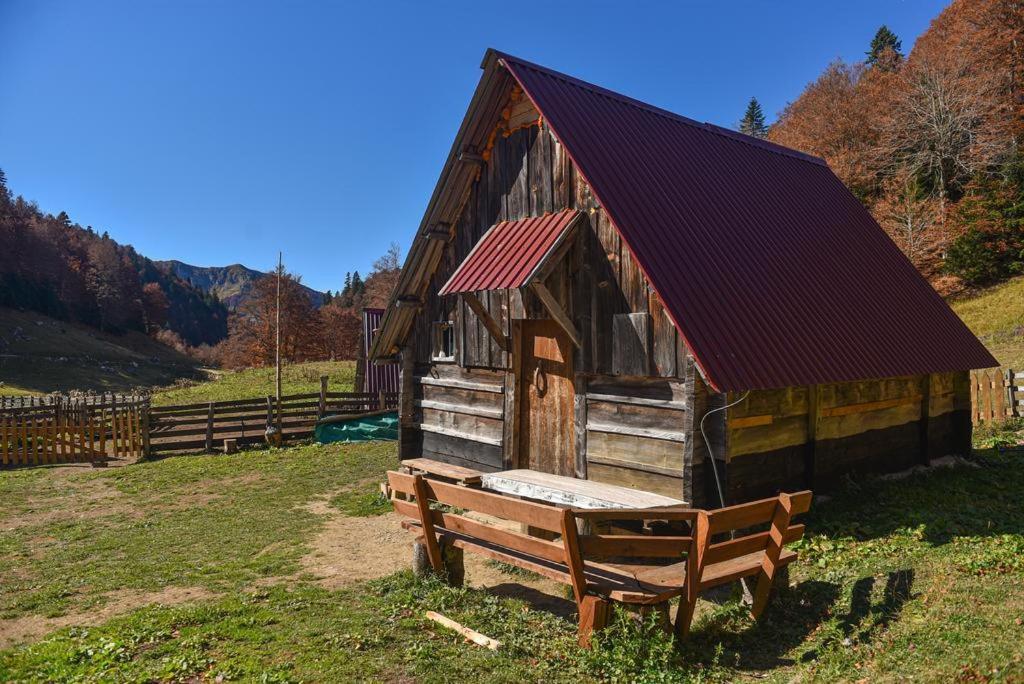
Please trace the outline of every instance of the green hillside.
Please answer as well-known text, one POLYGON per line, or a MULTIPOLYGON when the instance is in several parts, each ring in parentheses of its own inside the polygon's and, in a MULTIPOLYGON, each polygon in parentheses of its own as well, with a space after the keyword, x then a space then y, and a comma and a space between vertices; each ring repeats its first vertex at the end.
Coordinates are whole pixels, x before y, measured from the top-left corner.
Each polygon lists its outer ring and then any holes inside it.
POLYGON ((204 377, 192 360, 140 333, 130 332, 123 335, 104 334, 93 328, 60 321, 36 313, 0 308, 0 394, 38 394, 71 389, 103 391, 122 391, 140 387, 167 385, 181 378, 199 378, 204 377))
MULTIPOLYGON (((216 372, 214 379, 199 382, 179 381, 176 385, 156 390, 153 395, 153 404, 164 405, 266 397, 275 393, 275 375, 273 366, 232 371, 216 372)), ((320 391, 320 376, 328 376, 328 392, 353 392, 355 373, 355 361, 322 361, 283 366, 282 372, 282 391, 283 395, 312 393, 320 391)))
POLYGON ((1001 284, 949 302, 954 310, 997 358, 1002 366, 1024 369, 1024 277, 1019 277, 1001 284))

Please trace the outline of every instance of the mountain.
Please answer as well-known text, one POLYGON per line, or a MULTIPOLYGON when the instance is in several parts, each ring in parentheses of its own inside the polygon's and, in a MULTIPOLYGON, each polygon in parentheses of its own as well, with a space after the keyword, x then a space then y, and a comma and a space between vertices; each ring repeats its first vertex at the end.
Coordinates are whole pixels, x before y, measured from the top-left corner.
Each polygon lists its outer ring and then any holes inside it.
MULTIPOLYGON (((249 298, 255 281, 270 274, 255 270, 240 264, 235 264, 222 267, 204 267, 191 265, 177 260, 155 261, 157 266, 205 293, 212 294, 230 310, 236 310, 249 298)), ((314 306, 318 308, 324 303, 324 293, 302 286, 314 306)))

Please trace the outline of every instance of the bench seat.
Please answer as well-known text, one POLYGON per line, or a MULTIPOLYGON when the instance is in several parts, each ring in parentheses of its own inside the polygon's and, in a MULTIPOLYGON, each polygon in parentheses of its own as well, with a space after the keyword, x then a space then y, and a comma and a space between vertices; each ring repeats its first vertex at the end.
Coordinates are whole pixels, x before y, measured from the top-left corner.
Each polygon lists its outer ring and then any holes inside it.
MULTIPOLYGON (((645 605, 662 603, 681 595, 685 585, 681 578, 674 587, 669 577, 657 587, 638 581, 635 575, 612 564, 605 564, 586 561, 583 567, 588 586, 597 594, 616 602, 645 605)), ((456 547, 528 570, 557 582, 570 585, 572 580, 568 565, 546 559, 504 546, 441 527, 435 525, 434 530, 440 539, 456 547)), ((422 532, 422 527, 418 521, 404 520, 401 524, 405 529, 422 532)))
MULTIPOLYGON (((761 571, 764 552, 754 552, 749 554, 707 565, 703 568, 699 590, 701 591, 757 574, 761 571)), ((645 568, 635 573, 635 577, 639 584, 651 590, 674 586, 685 580, 686 562, 681 562, 671 565, 652 568, 645 568)), ((777 566, 785 566, 797 559, 797 553, 787 549, 782 549, 777 566)))

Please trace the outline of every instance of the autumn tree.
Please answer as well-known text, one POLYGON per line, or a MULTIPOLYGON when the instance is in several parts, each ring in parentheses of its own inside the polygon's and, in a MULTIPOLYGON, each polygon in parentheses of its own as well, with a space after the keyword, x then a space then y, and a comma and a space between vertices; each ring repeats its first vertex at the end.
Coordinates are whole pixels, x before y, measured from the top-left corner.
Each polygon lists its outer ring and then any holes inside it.
POLYGON ((151 282, 145 284, 142 289, 142 297, 143 309, 147 331, 151 333, 163 327, 166 323, 170 304, 166 294, 158 283, 151 282))
POLYGON ((797 100, 787 105, 768 133, 769 140, 825 159, 840 179, 863 201, 875 192, 878 183, 876 146, 878 138, 878 124, 872 103, 866 101, 858 87, 864 70, 863 66, 836 61, 829 65, 821 76, 807 87, 797 100))
POLYGON ((1019 158, 1006 166, 1003 176, 979 175, 968 185, 966 194, 957 207, 951 220, 959 234, 950 247, 945 269, 972 285, 985 285, 1012 276, 1024 274, 1024 159, 1019 158))
POLYGON ((885 181, 882 197, 873 208, 873 213, 880 224, 918 270, 927 276, 938 274, 940 255, 935 253, 939 242, 937 234, 939 218, 939 210, 934 197, 924 190, 916 176, 904 168, 885 181))
POLYGON ((362 306, 377 308, 385 308, 388 304, 392 293, 397 285, 401 270, 401 250, 397 243, 392 242, 385 254, 375 260, 372 266, 372 270, 365 283, 362 306))
POLYGON ((767 137, 768 129, 765 120, 765 116, 761 106, 757 99, 752 97, 749 102, 744 115, 739 124, 739 132, 753 137, 762 138, 767 137))
MULTIPOLYGON (((277 276, 267 275, 257 280, 253 286, 253 295, 229 322, 229 334, 231 365, 264 366, 274 363, 276 344, 277 276)), ((280 308, 281 352, 283 361, 291 363, 323 358, 323 333, 322 322, 301 284, 301 278, 284 272, 281 278, 280 308)))

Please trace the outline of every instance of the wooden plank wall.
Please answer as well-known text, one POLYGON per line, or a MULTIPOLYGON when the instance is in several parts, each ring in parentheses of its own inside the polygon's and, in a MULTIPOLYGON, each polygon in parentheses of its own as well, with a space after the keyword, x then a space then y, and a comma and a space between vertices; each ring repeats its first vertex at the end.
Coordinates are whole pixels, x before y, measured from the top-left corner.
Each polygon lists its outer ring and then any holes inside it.
MULTIPOLYGON (((633 313, 632 328, 644 328, 639 356, 621 369, 629 374, 682 378, 686 355, 681 339, 655 295, 649 289, 636 262, 559 143, 546 126, 533 124, 507 133, 501 128, 470 192, 450 241, 428 288, 423 307, 414 324, 412 339, 415 362, 430 364, 431 324, 450 315, 456 326, 459 348, 458 365, 468 368, 508 369, 508 355, 498 346, 471 310, 455 297, 440 298, 436 294, 487 229, 499 221, 518 219, 568 208, 579 208, 587 217, 567 258, 548 280, 548 287, 570 314, 586 341, 573 364, 577 372, 616 375, 613 360, 615 316, 633 313)), ((531 293, 522 298, 518 292, 491 292, 481 299, 507 336, 511 335, 510 320, 518 318, 545 318, 549 316, 531 293)), ((622 318, 620 335, 628 331, 622 318)))
POLYGON ((637 488, 688 501, 684 465, 688 426, 687 419, 688 409, 685 383, 677 380, 597 376, 587 379, 585 390, 585 414, 577 417, 585 424, 586 471, 588 479, 637 488))
MULTIPOLYGON (((423 301, 410 338, 412 361, 404 371, 409 402, 403 403, 402 458, 422 455, 487 471, 516 466, 515 370, 512 356, 499 347, 472 311, 457 297, 441 298, 436 294, 492 224, 570 208, 580 209, 586 216, 568 254, 545 283, 582 333, 583 345, 574 351, 573 367, 576 373, 576 475, 658 490, 679 498, 690 489, 683 476, 689 414, 682 408, 687 359, 683 343, 656 296, 649 289, 635 261, 560 144, 537 114, 514 94, 488 150, 423 301), (431 361, 432 323, 442 320, 454 321, 458 348, 454 364, 431 361), (681 405, 669 408, 626 402, 630 398, 651 398, 652 393, 672 397, 681 405), (657 437, 587 428, 588 413, 602 426, 665 433, 657 437), (584 399, 588 383, 595 383, 620 401, 584 399), (615 384, 614 375, 681 379, 673 383, 630 380, 615 384)), ((506 292, 483 293, 481 300, 516 349, 520 319, 551 317, 532 293, 506 292)))
MULTIPOLYGON (((831 486, 848 475, 901 470, 936 456, 956 453, 964 449, 964 437, 955 417, 969 411, 967 373, 946 373, 750 392, 746 400, 728 410, 727 435, 729 490, 735 500, 744 500, 782 488, 831 486)), ((730 403, 741 395, 729 395, 730 403)))
POLYGON ((480 470, 491 471, 503 469, 504 373, 482 369, 463 369, 451 364, 436 364, 432 367, 419 367, 413 379, 413 407, 414 423, 421 432, 421 456, 455 463, 480 470))

